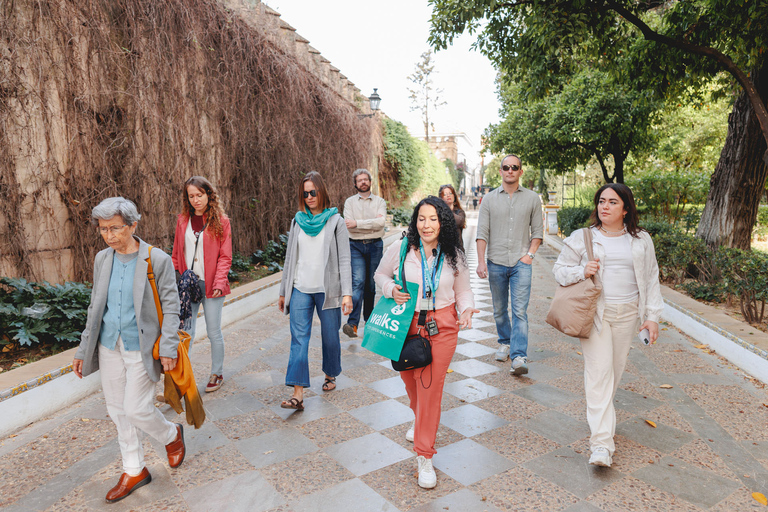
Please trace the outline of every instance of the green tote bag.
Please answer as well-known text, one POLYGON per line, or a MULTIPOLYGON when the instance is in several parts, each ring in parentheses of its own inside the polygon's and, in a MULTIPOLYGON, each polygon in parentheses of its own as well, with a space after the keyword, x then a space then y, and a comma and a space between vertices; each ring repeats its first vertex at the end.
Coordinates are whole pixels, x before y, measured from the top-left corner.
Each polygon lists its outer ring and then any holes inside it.
MULTIPOLYGON (((395 361, 399 360, 406 336, 415 312, 418 297, 419 283, 406 282, 407 291, 410 295, 410 300, 404 304, 398 305, 394 299, 382 297, 374 308, 365 326, 362 347, 374 353, 395 361)), ((394 277, 395 283, 402 286, 402 280, 405 258, 408 246, 408 240, 403 238, 400 253, 400 260, 398 271, 394 277)))

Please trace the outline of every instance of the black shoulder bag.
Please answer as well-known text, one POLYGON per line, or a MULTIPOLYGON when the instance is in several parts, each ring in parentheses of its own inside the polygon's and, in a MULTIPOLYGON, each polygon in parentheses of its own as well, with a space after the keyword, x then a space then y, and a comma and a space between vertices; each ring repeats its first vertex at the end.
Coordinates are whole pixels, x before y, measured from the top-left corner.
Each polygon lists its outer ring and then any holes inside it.
MULTIPOLYGON (((411 370, 425 367, 432 363, 431 344, 429 339, 418 334, 406 338, 398 361, 392 360, 392 366, 394 370, 399 371, 411 370)), ((426 311, 422 310, 419 316, 418 325, 423 328, 426 323, 426 311)), ((403 260, 401 269, 402 283, 406 283, 405 274, 405 266, 403 260)))

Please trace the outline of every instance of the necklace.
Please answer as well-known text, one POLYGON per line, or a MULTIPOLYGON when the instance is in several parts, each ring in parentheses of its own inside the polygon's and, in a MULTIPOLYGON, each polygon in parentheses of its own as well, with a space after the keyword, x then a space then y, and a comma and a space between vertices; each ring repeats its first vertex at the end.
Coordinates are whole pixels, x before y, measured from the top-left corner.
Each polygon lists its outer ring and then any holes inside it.
POLYGON ((624 226, 621 230, 617 231, 610 231, 606 230, 603 226, 600 226, 600 230, 604 232, 606 234, 612 236, 617 236, 622 235, 627 232, 626 231, 626 226, 624 226))

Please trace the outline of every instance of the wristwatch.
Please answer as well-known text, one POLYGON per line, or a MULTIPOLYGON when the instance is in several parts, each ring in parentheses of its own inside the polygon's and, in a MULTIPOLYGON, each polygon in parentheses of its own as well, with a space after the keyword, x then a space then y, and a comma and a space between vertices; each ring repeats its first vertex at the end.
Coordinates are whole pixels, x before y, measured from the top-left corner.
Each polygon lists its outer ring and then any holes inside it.
POLYGON ((528 256, 533 260, 535 258, 535 254, 530 252, 527 252, 527 256, 528 256))

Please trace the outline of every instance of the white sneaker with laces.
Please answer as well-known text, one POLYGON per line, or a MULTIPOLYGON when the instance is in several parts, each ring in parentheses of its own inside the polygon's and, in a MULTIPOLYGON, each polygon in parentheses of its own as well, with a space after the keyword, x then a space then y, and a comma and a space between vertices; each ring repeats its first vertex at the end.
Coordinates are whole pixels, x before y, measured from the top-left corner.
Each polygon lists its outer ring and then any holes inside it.
POLYGON ((414 442, 415 425, 415 421, 411 423, 411 424, 405 435, 406 440, 410 442, 414 442))
POLYGON ((510 345, 500 343, 497 351, 495 355, 495 361, 504 361, 508 360, 509 356, 510 349, 510 345))
POLYGON ((608 449, 604 447, 596 447, 591 450, 592 452, 589 460, 589 464, 598 466, 607 467, 611 467, 612 459, 608 449))
POLYGON ((432 459, 427 459, 423 456, 417 456, 418 468, 418 484, 420 487, 430 489, 436 487, 436 474, 432 465, 432 459))
POLYGON ((512 362, 512 366, 511 373, 514 375, 523 375, 528 373, 527 357, 521 356, 516 356, 512 362))

